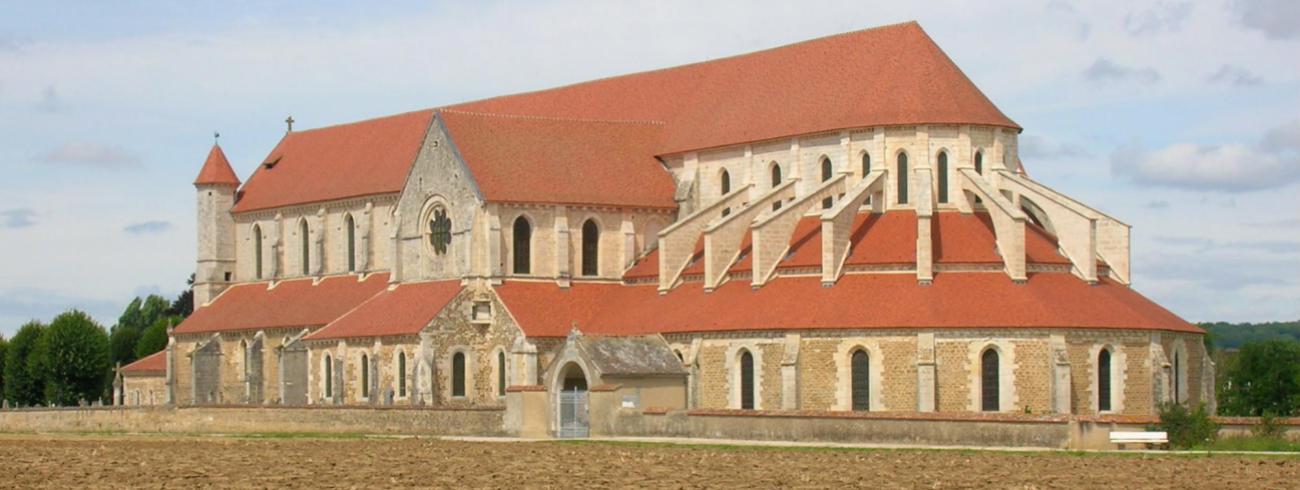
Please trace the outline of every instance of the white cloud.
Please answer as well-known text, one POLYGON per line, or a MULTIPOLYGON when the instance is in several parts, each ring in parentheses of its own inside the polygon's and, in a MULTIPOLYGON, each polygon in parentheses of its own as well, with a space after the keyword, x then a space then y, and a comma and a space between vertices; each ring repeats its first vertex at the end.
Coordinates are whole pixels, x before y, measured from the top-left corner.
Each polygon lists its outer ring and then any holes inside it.
POLYGON ((1206 77, 1207 81, 1213 83, 1225 83, 1237 86, 1249 86, 1258 85, 1263 82, 1263 79, 1242 67, 1229 64, 1223 64, 1217 71, 1206 77))
POLYGON ((73 164, 103 167, 132 167, 140 164, 140 157, 134 153, 115 145, 107 145, 90 142, 74 142, 65 144, 37 157, 38 161, 50 164, 73 164))
POLYGON ((1019 138, 1018 154, 1023 158, 1038 159, 1074 159, 1090 157, 1091 153, 1084 146, 1070 143, 1055 143, 1047 141, 1041 137, 1033 135, 1027 135, 1019 138))
POLYGON ((1119 147, 1111 154, 1111 168, 1114 175, 1127 178, 1138 184, 1207 191, 1245 192, 1286 186, 1300 179, 1300 123, 1289 123, 1270 131, 1258 146, 1240 144, 1204 145, 1189 143, 1175 144, 1150 152, 1139 144, 1130 144, 1119 147))
POLYGON ((152 220, 130 224, 124 227, 123 231, 127 233, 135 235, 154 234, 162 233, 171 230, 172 226, 170 222, 161 220, 152 220))
POLYGON ((1158 82, 1161 78, 1159 72, 1151 67, 1133 67, 1121 65, 1105 58, 1098 58, 1094 63, 1084 70, 1083 75, 1084 79, 1093 82, 1128 81, 1130 80, 1148 84, 1158 82))
POLYGON ((34 210, 30 208, 17 208, 13 209, 7 209, 0 212, 0 228, 7 228, 12 229, 32 227, 36 224, 35 218, 36 214, 34 210))
POLYGON ((1171 31, 1177 31, 1192 12, 1193 4, 1189 2, 1171 2, 1165 1, 1143 10, 1129 13, 1124 20, 1124 27, 1130 34, 1137 35, 1151 34, 1166 30, 1171 31))
POLYGON ((1300 37, 1300 2, 1293 0, 1235 0, 1229 3, 1231 9, 1238 19, 1245 27, 1263 32, 1267 39, 1291 39, 1300 37))

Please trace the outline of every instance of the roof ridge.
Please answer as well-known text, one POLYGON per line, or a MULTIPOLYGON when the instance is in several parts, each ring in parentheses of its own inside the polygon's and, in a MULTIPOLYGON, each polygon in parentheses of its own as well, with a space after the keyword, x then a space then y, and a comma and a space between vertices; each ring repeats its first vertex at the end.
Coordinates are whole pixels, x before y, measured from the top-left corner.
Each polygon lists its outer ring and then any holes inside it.
POLYGON ((870 27, 809 39, 784 44, 752 51, 665 67, 601 77, 545 88, 500 95, 466 101, 453 104, 447 107, 463 106, 519 96, 536 94, 607 81, 621 78, 638 76, 662 72, 746 57, 807 44, 880 30, 894 29, 906 26, 914 26, 929 38, 917 20, 911 20, 890 24, 870 27))
POLYGON ((440 113, 444 112, 449 113, 476 116, 516 119, 570 122, 602 123, 615 124, 631 124, 652 125, 661 126, 666 124, 666 121, 650 120, 620 119, 567 118, 569 117, 528 115, 524 114, 509 114, 493 112, 472 111, 450 108, 439 108, 434 110, 440 113))
POLYGON ((380 116, 376 116, 364 119, 345 122, 295 131, 288 132, 285 136, 315 132, 321 130, 334 129, 342 127, 358 125, 375 121, 426 112, 434 112, 438 110, 438 106, 420 109, 407 111, 399 113, 380 116))

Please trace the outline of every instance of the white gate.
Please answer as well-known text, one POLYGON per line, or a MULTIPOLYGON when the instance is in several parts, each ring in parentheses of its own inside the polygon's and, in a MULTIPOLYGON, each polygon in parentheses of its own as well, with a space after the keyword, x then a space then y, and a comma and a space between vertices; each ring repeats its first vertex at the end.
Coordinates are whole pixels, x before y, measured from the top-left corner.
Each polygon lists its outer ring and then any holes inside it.
POLYGON ((588 404, 588 393, 584 390, 572 390, 570 391, 560 391, 559 396, 560 424, 558 438, 585 438, 589 436, 588 404))

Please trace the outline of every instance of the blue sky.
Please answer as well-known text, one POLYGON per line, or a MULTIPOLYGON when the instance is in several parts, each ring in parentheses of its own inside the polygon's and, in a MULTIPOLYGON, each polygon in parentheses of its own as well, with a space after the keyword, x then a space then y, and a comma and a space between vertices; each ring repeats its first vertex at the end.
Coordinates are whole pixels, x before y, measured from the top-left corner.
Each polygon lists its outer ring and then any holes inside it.
POLYGON ((1189 320, 1263 321, 1300 319, 1300 63, 1300 1, 1231 0, 1192 2, 929 2, 917 6, 893 2, 528 2, 510 3, 368 2, 0 2, 0 257, 0 333, 8 335, 29 318, 47 319, 69 307, 83 308, 109 326, 132 296, 154 292, 174 296, 194 267, 194 178, 216 132, 239 175, 245 178, 282 135, 287 114, 307 128, 741 53, 825 35, 915 19, 1002 110, 1024 127, 1022 159, 1032 176, 1133 225, 1134 287, 1189 320))

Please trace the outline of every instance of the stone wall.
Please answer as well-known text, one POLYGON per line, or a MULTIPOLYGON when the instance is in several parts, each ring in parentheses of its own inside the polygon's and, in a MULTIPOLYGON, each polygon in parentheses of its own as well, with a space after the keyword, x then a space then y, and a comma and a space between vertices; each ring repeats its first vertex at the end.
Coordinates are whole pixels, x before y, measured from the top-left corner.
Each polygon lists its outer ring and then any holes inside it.
POLYGON ((217 433, 222 434, 308 432, 341 433, 443 435, 474 435, 485 436, 502 435, 504 409, 411 409, 268 407, 136 407, 126 408, 19 410, 0 411, 0 432, 119 432, 142 433, 217 433))
POLYGON ((706 410, 644 413, 639 410, 616 410, 608 417, 593 417, 592 436, 670 437, 817 442, 929 445, 1071 448, 1071 424, 1064 418, 1030 418, 986 419, 914 414, 907 416, 885 416, 870 414, 823 412, 768 413, 726 410, 706 410), (597 427, 596 421, 605 422, 597 427))
POLYGON ((165 376, 157 375, 123 375, 122 380, 122 389, 123 397, 120 403, 127 406, 145 406, 162 405, 167 403, 166 382, 165 376))
POLYGON ((794 376, 784 376, 782 361, 789 358, 785 345, 786 332, 670 335, 669 342, 681 351, 699 350, 686 358, 692 373, 693 409, 738 409, 738 356, 743 348, 755 353, 758 409, 789 409, 843 411, 851 409, 849 358, 854 350, 868 351, 871 367, 871 411, 910 412, 927 410, 921 405, 922 390, 934 390, 936 412, 955 413, 980 411, 979 357, 985 348, 996 347, 1000 355, 1000 412, 1056 413, 1059 407, 1069 407, 1068 414, 1097 415, 1097 357, 1102 348, 1112 352, 1112 408, 1103 414, 1154 416, 1161 380, 1151 374, 1163 368, 1153 367, 1150 351, 1165 352, 1176 347, 1182 351, 1186 400, 1196 404, 1205 398, 1202 392, 1203 349, 1199 335, 1104 329, 938 329, 926 332, 911 330, 851 331, 798 331, 794 376), (933 386, 923 386, 917 377, 920 358, 918 335, 935 335, 935 378, 933 386), (1057 402, 1053 336, 1062 341, 1069 372, 1068 387, 1060 393, 1070 399, 1057 402))
MULTIPOLYGON (((950 193, 955 192, 958 169, 973 168, 974 155, 981 152, 985 171, 1005 167, 1014 171, 1018 166, 1017 133, 996 128, 977 126, 928 125, 881 128, 861 128, 760 142, 676 155, 665 155, 663 159, 679 185, 696 182, 695 200, 688 207, 699 210, 721 198, 721 174, 726 170, 733 190, 752 183, 754 197, 772 190, 772 166, 780 167, 783 180, 799 177, 798 196, 806 195, 821 183, 821 158, 830 158, 834 172, 851 174, 846 185, 853 186, 864 176, 862 162, 864 155, 869 155, 872 168, 887 168, 891 170, 885 187, 890 209, 911 209, 915 203, 899 204, 897 198, 896 166, 898 152, 907 152, 909 169, 926 168, 938 171, 937 159, 940 152, 947 152, 950 193)), ((941 209, 956 208, 956 198, 950 198, 949 202, 936 205, 941 209)), ((918 196, 915 179, 909 179, 909 196, 918 196)), ((939 178, 930 178, 933 195, 937 195, 939 178)))
POLYGON ((234 241, 237 254, 236 281, 242 282, 303 277, 301 222, 308 224, 308 276, 349 274, 347 217, 352 217, 354 264, 355 272, 383 271, 390 268, 393 208, 397 195, 387 194, 315 204, 249 212, 234 216, 234 241), (257 241, 255 230, 261 232, 262 275, 257 275, 257 241))

